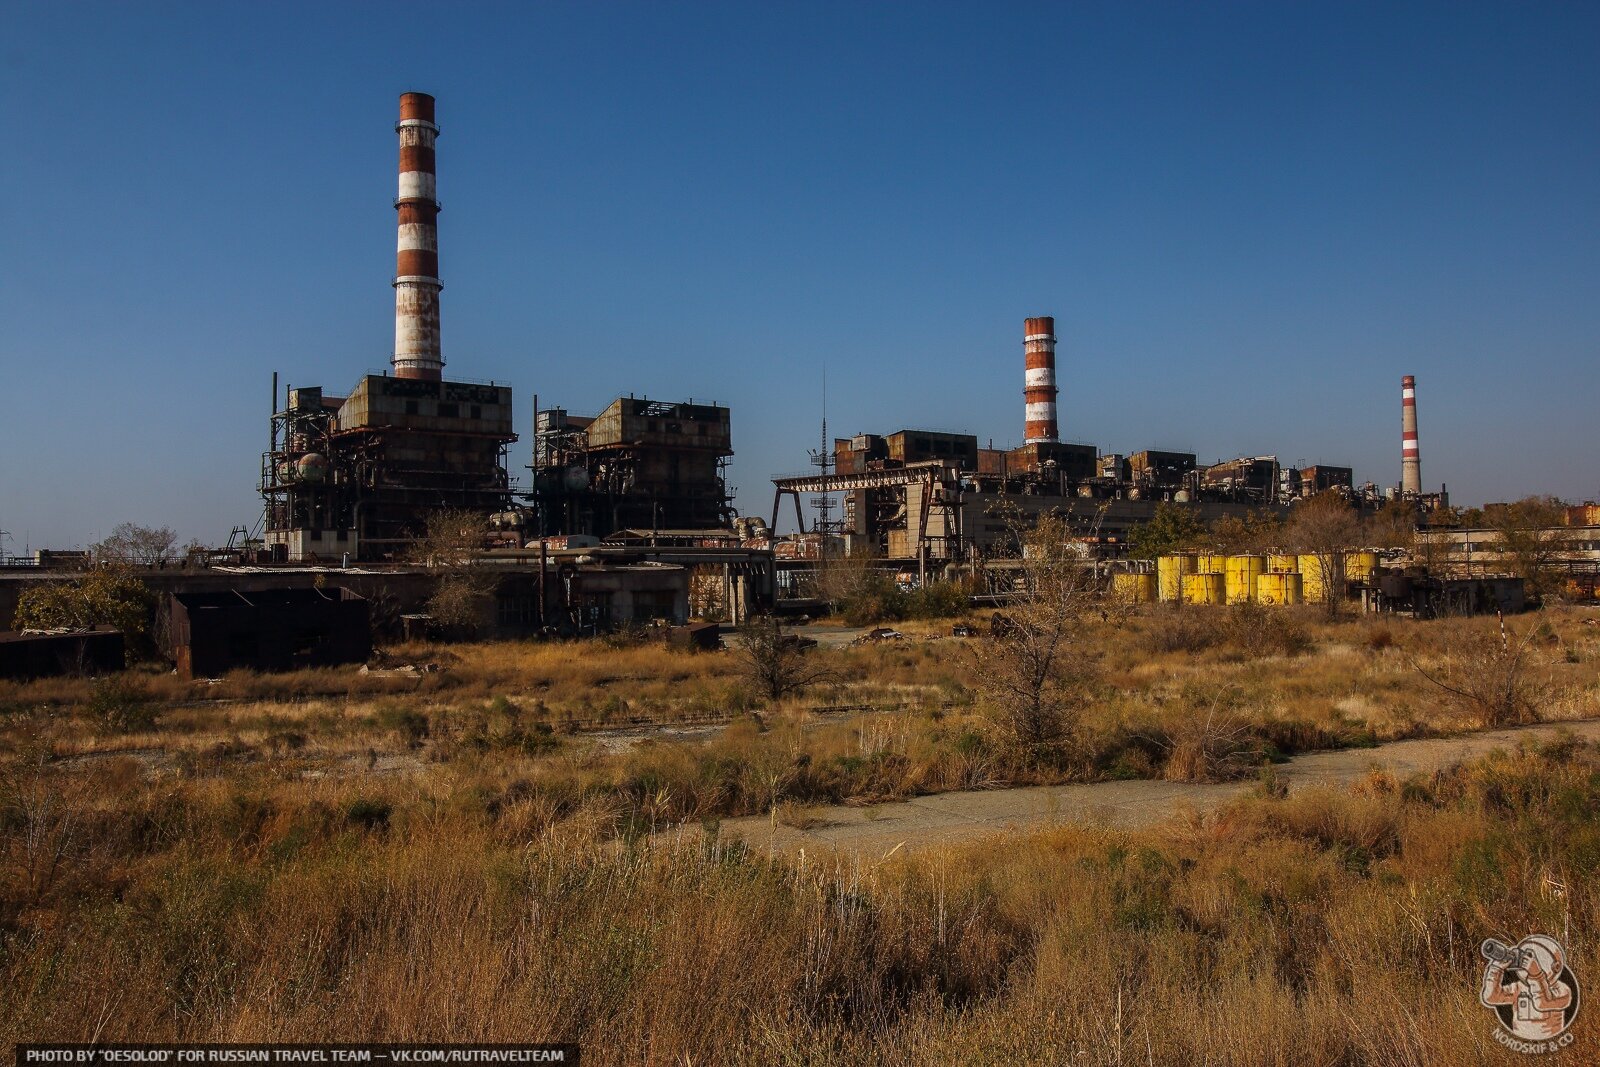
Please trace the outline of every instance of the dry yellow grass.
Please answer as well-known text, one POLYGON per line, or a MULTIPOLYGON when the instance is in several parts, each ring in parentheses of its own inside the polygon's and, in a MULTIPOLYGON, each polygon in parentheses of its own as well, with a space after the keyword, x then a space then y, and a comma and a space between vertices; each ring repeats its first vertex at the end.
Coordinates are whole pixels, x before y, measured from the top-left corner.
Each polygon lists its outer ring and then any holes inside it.
MULTIPOLYGON (((1479 940, 1546 930, 1587 960, 1600 912, 1589 876, 1600 853, 1600 752, 1560 745, 1409 783, 1375 777, 1353 796, 1315 791, 1136 834, 1070 828, 865 866, 818 857, 786 864, 692 833, 630 837, 603 796, 553 818, 500 776, 450 764, 407 778, 289 782, 256 768, 153 785, 134 768, 109 762, 90 773, 8 766, 0 891, 0 1040, 277 1040, 342 1039, 581 1040, 588 1063, 1006 1063, 1453 1064, 1502 1062, 1489 1014, 1476 1004, 1479 940), (64 842, 64 863, 43 878, 28 841, 64 842), (21 834, 23 811, 41 818, 41 835, 21 834)), ((1575 1050, 1593 1049, 1600 1025, 1580 1014, 1575 1050)))
MULTIPOLYGON (((252 766, 289 778, 411 772, 428 765, 465 763, 522 780, 557 811, 602 794, 634 821, 763 813, 774 803, 862 802, 954 789, 1112 777, 1165 777, 1190 780, 1248 773, 1280 753, 1462 731, 1474 724, 1413 668, 1436 665, 1462 634, 1496 625, 1492 620, 1328 622, 1313 612, 1284 616, 1311 641, 1302 655, 1244 655, 1233 642, 1221 612, 1145 611, 1124 628, 1105 626, 1098 632, 1103 681, 1084 715, 1081 743, 1059 764, 1017 763, 995 742, 971 696, 972 642, 950 638, 824 650, 838 680, 745 719, 758 705, 741 684, 733 652, 694 654, 657 645, 497 643, 397 649, 401 659, 445 663, 445 672, 398 678, 315 670, 273 678, 240 674, 213 686, 146 674, 136 676, 157 716, 154 724, 108 729, 92 712, 93 685, 82 680, 0 687, 0 742, 43 730, 57 757, 95 761, 130 752, 152 773, 209 773, 212 768, 252 766), (576 726, 635 721, 736 721, 727 731, 594 742, 576 726), (1151 651, 1172 643, 1154 636, 1176 623, 1214 634, 1204 647, 1151 651), (818 718, 805 710, 819 704, 890 709, 818 718), (220 691, 237 694, 218 701, 190 699, 220 691)), ((1542 714, 1549 720, 1600 715, 1600 631, 1583 623, 1594 614, 1573 609, 1512 621, 1549 628, 1540 650, 1557 685, 1542 714)))

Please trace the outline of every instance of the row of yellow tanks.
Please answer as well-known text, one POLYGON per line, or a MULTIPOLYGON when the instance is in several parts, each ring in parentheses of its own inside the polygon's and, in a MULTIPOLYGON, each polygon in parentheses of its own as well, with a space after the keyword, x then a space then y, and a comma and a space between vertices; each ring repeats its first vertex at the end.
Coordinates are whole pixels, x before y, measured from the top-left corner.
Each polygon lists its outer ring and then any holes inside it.
MULTIPOLYGON (((1324 576, 1324 557, 1314 554, 1262 554, 1228 555, 1197 553, 1159 556, 1155 572, 1116 574, 1113 580, 1113 594, 1132 603, 1179 602, 1190 604, 1251 604, 1276 605, 1325 602, 1329 595, 1343 595, 1345 590, 1333 588, 1339 583, 1324 576)), ((1367 581, 1379 566, 1377 552, 1361 550, 1343 553, 1345 581, 1367 581)))

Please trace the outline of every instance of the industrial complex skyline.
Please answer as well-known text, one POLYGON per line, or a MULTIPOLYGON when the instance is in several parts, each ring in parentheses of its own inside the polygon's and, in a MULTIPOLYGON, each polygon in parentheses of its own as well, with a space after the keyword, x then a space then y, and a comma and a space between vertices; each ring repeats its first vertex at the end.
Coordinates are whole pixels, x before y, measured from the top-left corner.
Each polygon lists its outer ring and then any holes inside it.
MULTIPOLYGON (((17 128, 5 220, 11 250, 3 293, 0 526, 13 537, 0 552, 88 543, 125 518, 212 541, 262 516, 252 484, 265 442, 269 378, 345 389, 389 364, 397 344, 393 207, 394 135, 377 121, 405 89, 437 94, 450 151, 440 165, 445 247, 401 204, 401 279, 444 280, 446 376, 514 387, 512 473, 527 481, 535 398, 589 415, 630 394, 731 407, 731 486, 747 515, 768 510, 774 474, 802 471, 818 437, 824 366, 830 431, 949 430, 1003 450, 1024 445, 1021 320, 1053 316, 1054 360, 1029 355, 1028 440, 1091 442, 1107 453, 1180 448, 1206 462, 1273 453, 1287 466, 1348 465, 1359 482, 1400 483, 1398 385, 1415 373, 1427 423, 1423 482, 1465 505, 1541 492, 1590 500, 1600 494, 1600 437, 1590 429, 1600 333, 1600 123, 1592 109, 1600 16, 1578 9, 1411 7, 1397 20, 1366 6, 1315 15, 1242 5, 1214 11, 933 7, 923 10, 627 6, 445 11, 420 47, 413 21, 298 8, 294 19, 171 7, 155 16, 107 6, 92 20, 43 6, 21 7, 1 83, 17 128)), ((398 363, 437 366, 437 304, 430 341, 398 363)))

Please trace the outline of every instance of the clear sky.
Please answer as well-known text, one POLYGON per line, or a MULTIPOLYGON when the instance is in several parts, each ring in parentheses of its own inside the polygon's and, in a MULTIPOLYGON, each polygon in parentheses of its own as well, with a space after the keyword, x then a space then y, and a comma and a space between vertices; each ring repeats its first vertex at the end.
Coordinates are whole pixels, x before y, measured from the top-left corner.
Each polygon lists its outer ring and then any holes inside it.
MULTIPOLYGON (((1424 483, 1468 504, 1537 492, 1600 497, 1600 6, 1592 4, 912 4, 908 3, 92 4, 6 2, 0 45, 0 112, 8 127, 0 174, 0 524, 21 548, 88 543, 127 519, 210 540, 256 520, 271 375, 341 393, 391 351, 396 94, 415 89, 438 97, 444 347, 450 375, 512 382, 524 431, 533 399, 592 414, 620 393, 731 404, 739 501, 751 513, 770 508, 772 474, 801 470, 818 437, 824 364, 832 432, 951 429, 1012 445, 1022 436, 1022 318, 1057 316, 1063 437, 1119 452, 1178 447, 1209 461, 1251 453, 1354 466, 1358 480, 1399 479, 1399 376, 1417 374, 1424 483)), ((512 463, 525 476, 526 433, 512 463)))

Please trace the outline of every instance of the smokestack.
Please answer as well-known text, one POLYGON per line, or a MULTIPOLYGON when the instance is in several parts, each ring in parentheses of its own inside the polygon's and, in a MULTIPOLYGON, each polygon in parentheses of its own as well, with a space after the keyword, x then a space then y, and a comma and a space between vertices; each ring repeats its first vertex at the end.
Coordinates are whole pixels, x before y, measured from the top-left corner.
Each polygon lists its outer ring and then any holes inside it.
POLYGON ((439 279, 436 222, 439 206, 436 196, 435 143, 438 129, 434 122, 435 102, 431 95, 413 92, 400 95, 398 193, 396 204, 398 219, 394 353, 392 359, 396 377, 439 381, 442 373, 439 296, 442 286, 439 279))
POLYGON ((1402 470, 1401 491, 1404 496, 1418 496, 1422 493, 1421 481, 1414 376, 1408 375, 1402 377, 1402 470))
POLYGON ((1025 319, 1025 443, 1043 442, 1054 443, 1059 440, 1055 367, 1054 317, 1038 317, 1025 319))

